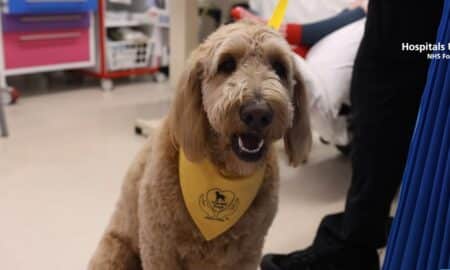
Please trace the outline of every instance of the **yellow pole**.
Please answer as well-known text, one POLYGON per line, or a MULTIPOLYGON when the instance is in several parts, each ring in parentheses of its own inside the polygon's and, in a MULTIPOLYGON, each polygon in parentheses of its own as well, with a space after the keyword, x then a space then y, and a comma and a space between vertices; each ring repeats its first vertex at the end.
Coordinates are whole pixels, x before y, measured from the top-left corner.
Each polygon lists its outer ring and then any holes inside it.
POLYGON ((268 26, 272 27, 273 29, 278 30, 280 27, 284 18, 288 2, 288 0, 279 0, 279 1, 269 21, 268 22, 268 26))

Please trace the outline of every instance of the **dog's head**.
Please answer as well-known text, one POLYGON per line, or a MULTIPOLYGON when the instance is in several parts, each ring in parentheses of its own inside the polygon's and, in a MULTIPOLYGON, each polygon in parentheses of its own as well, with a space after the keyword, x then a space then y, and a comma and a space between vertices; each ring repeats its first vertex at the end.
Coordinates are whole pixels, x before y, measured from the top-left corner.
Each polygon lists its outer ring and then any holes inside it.
POLYGON ((273 142, 284 137, 285 147, 291 164, 296 166, 306 158, 311 146, 311 136, 306 97, 299 72, 294 65, 289 45, 285 41, 278 33, 265 26, 249 22, 241 22, 221 27, 215 32, 192 53, 178 87, 176 96, 169 119, 173 138, 176 145, 182 147, 188 159, 197 161, 205 157, 214 159, 223 165, 226 170, 236 174, 244 175, 250 173, 264 161, 269 146, 273 142))

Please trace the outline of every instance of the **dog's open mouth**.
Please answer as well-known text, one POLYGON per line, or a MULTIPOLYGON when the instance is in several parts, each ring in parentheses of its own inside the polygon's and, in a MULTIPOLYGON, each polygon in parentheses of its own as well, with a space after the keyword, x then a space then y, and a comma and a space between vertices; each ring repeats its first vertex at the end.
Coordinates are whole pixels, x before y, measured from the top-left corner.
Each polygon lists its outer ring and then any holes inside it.
POLYGON ((262 137, 252 133, 243 133, 241 134, 236 134, 232 136, 231 140, 232 148, 236 155, 241 159, 245 161, 251 162, 258 161, 263 155, 265 148, 265 143, 262 137))

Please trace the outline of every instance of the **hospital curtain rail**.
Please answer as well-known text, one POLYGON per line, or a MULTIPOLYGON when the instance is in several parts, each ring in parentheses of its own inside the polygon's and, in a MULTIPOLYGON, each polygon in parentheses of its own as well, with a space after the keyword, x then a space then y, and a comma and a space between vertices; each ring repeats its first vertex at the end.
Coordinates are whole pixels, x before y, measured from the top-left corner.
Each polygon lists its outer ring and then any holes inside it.
MULTIPOLYGON (((450 66, 450 59, 433 59, 429 67, 427 81, 422 99, 414 133, 410 146, 408 158, 404 173, 399 203, 395 219, 390 234, 383 270, 437 270, 450 269, 450 66)), ((450 0, 446 0, 441 21, 436 41, 446 45, 450 42, 450 0)), ((450 55, 448 50, 438 53, 450 55)))

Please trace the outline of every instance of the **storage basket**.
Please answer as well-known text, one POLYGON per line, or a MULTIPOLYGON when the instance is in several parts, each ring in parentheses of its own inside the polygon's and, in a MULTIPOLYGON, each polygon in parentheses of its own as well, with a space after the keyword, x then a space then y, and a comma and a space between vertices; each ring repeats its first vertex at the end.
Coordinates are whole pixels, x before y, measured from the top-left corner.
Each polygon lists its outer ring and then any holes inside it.
POLYGON ((151 40, 138 42, 136 41, 108 41, 108 46, 107 50, 108 54, 108 67, 110 71, 129 69, 148 67, 151 62, 151 57, 153 50, 154 44, 151 40))

